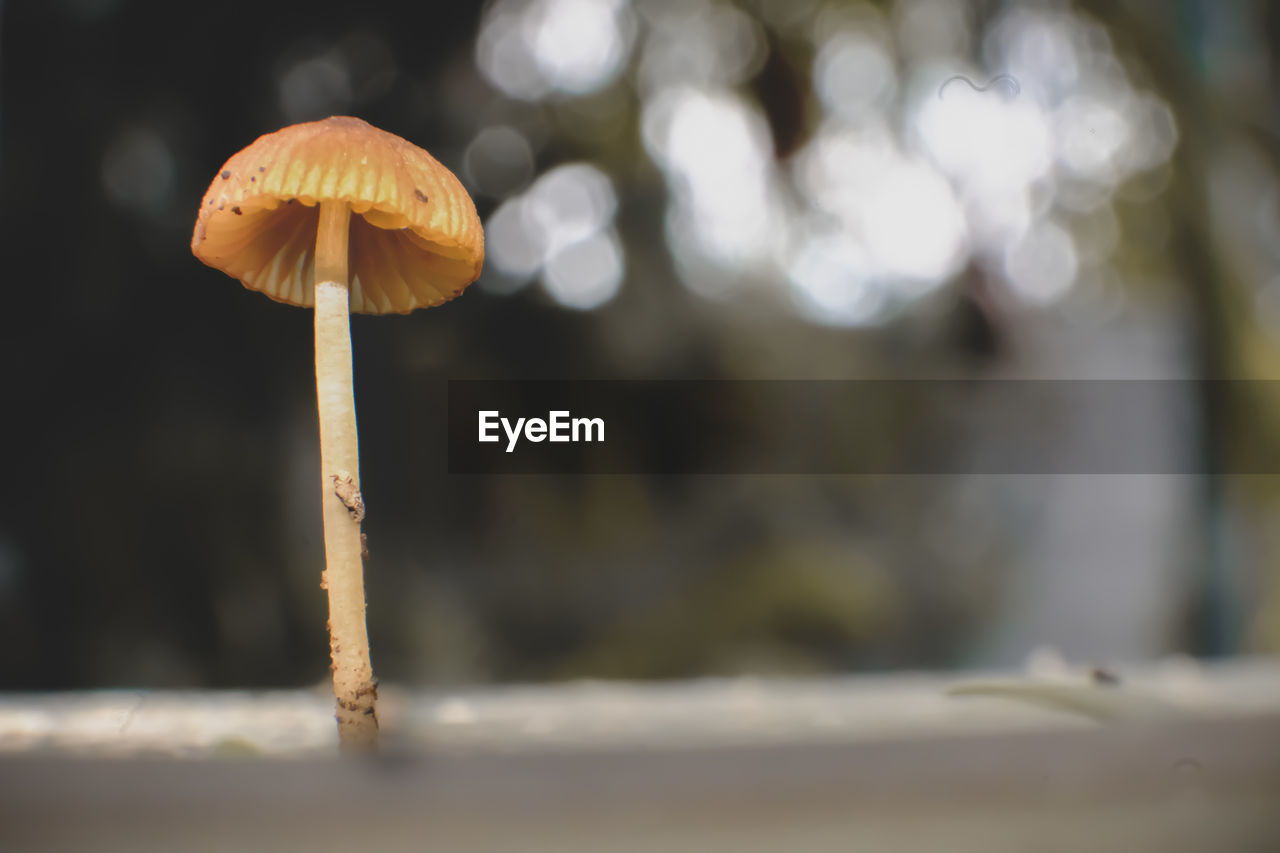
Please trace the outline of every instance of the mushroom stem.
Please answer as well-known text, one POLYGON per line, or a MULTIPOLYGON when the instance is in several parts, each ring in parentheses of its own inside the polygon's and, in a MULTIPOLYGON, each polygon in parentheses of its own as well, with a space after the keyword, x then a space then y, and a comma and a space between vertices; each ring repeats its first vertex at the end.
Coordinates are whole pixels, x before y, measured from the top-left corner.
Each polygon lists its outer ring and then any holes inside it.
POLYGON ((315 271, 315 351, 321 451, 321 485, 326 563, 323 586, 328 589, 332 669, 340 745, 343 751, 360 751, 377 746, 376 687, 370 660, 366 626, 360 522, 364 512, 359 493, 358 441, 354 399, 347 260, 350 208, 342 201, 320 202, 315 271))

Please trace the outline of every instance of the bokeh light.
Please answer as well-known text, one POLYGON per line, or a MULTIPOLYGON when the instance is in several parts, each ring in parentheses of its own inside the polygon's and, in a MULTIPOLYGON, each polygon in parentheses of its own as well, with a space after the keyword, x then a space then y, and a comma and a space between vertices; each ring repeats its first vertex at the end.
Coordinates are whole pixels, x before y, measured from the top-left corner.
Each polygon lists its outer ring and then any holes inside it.
POLYGON ((764 33, 758 21, 736 6, 723 0, 659 0, 638 5, 648 29, 636 74, 637 88, 647 97, 674 86, 687 85, 703 89, 730 88, 744 83, 759 70, 767 54, 764 33))
POLYGON ((500 0, 487 9, 477 43, 477 64, 488 80, 508 96, 525 100, 540 100, 555 92, 581 96, 598 90, 617 77, 629 57, 634 31, 634 18, 626 0, 500 0))
POLYGON ((290 47, 279 62, 276 83, 280 112, 292 122, 308 121, 356 111, 358 107, 385 95, 395 83, 399 73, 396 61, 384 39, 373 33, 357 31, 328 46, 319 47, 308 41, 302 41, 290 47))
POLYGON ((685 284, 708 294, 743 275, 770 274, 779 243, 785 234, 785 210, 775 191, 770 132, 762 115, 740 96, 727 90, 705 91, 683 86, 665 90, 649 100, 644 109, 642 122, 645 146, 664 172, 670 193, 666 233, 677 262, 685 271, 704 266, 727 272, 729 276, 704 281, 685 275, 685 284))
POLYGON ((788 271, 796 303, 802 316, 823 324, 859 326, 873 324, 882 318, 888 302, 883 282, 873 276, 863 247, 843 234, 838 233, 825 235, 810 233, 795 253, 788 271))
POLYGON ((333 53, 305 59, 291 65, 280 75, 278 83, 281 111, 292 122, 311 120, 330 115, 345 114, 350 111, 353 95, 349 72, 341 57, 333 53))
POLYGON ((848 122, 884 113, 897 91, 897 74, 891 50, 882 40, 865 31, 843 30, 835 33, 822 44, 814 62, 814 87, 828 114, 848 122))
POLYGON ((596 233, 558 249, 547 259, 541 280, 549 294, 561 305, 578 310, 591 310, 611 300, 621 285, 624 269, 623 253, 617 235, 611 230, 596 233))
POLYGON ((559 165, 540 176, 527 191, 504 202, 490 218, 486 226, 489 261, 499 274, 484 281, 491 292, 509 293, 519 289, 543 271, 542 281, 549 294, 563 306, 584 310, 601 306, 615 295, 624 275, 622 246, 610 228, 618 203, 612 180, 597 167, 586 162, 559 165))
MULTIPOLYGON (((665 177, 669 195, 665 238, 681 279, 693 293, 721 299, 764 282, 784 282, 801 317, 828 325, 878 323, 940 287, 976 257, 1006 283, 1009 293, 1032 307, 1046 307, 1072 287, 1083 260, 1103 267, 1110 249, 1077 254, 1069 225, 1048 221, 1057 206, 1081 215, 1106 210, 1109 197, 1133 174, 1166 163, 1177 140, 1171 115, 1156 97, 1130 89, 1103 31, 1078 16, 1049 10, 1009 9, 988 27, 984 48, 993 72, 964 65, 959 53, 969 44, 969 19, 960 5, 914 0, 896 4, 891 22, 865 3, 836 4, 813 14, 801 31, 813 46, 812 86, 821 110, 815 129, 787 164, 777 163, 768 117, 738 87, 746 74, 757 73, 769 50, 759 22, 734 5, 712 2, 639 4, 642 27, 635 81, 641 96, 644 147, 665 177), (1048 276, 1033 288, 1026 277, 1034 267, 1048 276), (893 121, 902 103, 903 123, 893 121)), ((781 28, 796 24, 786 11, 767 4, 761 15, 781 28)))
POLYGON ((174 191, 175 161, 170 146, 158 132, 144 126, 127 128, 119 133, 102 156, 102 179, 105 191, 113 203, 136 212, 157 214, 163 211, 171 200, 174 191))
POLYGON ((1031 304, 1048 304, 1064 296, 1072 288, 1078 269, 1077 253, 1070 234, 1052 222, 1045 221, 1037 224, 1016 243, 1012 244, 1006 252, 1004 270, 1015 293, 1031 304))
POLYGON ((467 146, 463 157, 464 178, 473 191, 493 197, 504 198, 523 188, 533 176, 534 156, 529 140, 519 131, 507 125, 496 125, 483 128, 467 146))
POLYGON ((944 178, 927 164, 903 153, 884 129, 857 131, 828 125, 799 156, 798 184, 807 199, 818 209, 834 217, 852 238, 863 242, 873 274, 895 279, 907 295, 920 295, 940 283, 964 262, 965 226, 962 212, 944 178))

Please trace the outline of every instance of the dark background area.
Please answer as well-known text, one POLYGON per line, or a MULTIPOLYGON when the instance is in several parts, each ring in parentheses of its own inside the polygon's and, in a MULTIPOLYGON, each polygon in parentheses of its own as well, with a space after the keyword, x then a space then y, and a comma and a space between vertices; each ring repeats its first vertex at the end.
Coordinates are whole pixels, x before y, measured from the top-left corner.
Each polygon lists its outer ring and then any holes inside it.
MULTIPOLYGON (((587 92, 553 76, 546 94, 505 92, 476 49, 484 26, 531 4, 339 3, 174 4, 157 0, 61 0, 0 7, 0 208, 5 301, 0 313, 4 463, 0 505, 0 689, 318 683, 327 671, 320 521, 314 486, 318 458, 310 313, 256 295, 190 256, 190 231, 200 197, 223 161, 264 132, 333 113, 354 114, 426 148, 465 180, 485 221, 556 166, 587 161, 610 179, 618 202, 610 226, 626 256, 617 296, 584 308, 494 261, 494 229, 485 277, 455 302, 405 317, 352 319, 364 488, 369 510, 369 620, 375 667, 385 680, 414 683, 974 666, 1018 660, 1041 641, 1074 656, 1121 658, 1273 651, 1280 641, 1273 478, 1160 478, 1128 485, 1150 511, 1098 531, 1077 511, 1118 487, 1041 478, 451 477, 445 472, 445 382, 450 379, 835 379, 865 377, 1276 378, 1277 244, 1275 4, 1148 3, 1052 5, 1052 26, 1092 33, 1090 59, 1168 108, 1178 132, 1170 154, 1104 181, 1115 236, 1100 262, 1086 260, 1098 205, 1063 214, 1058 231, 1074 236, 1076 296, 1019 302, 1018 262, 977 247, 872 320, 817 319, 792 276, 688 259, 671 219, 692 184, 644 136, 652 100, 640 53, 661 38, 670 4, 607 2, 626 44, 619 73, 587 92), (526 147, 500 148, 486 173, 482 132, 513 128, 526 147)), ((797 198, 796 164, 839 108, 813 69, 827 29, 879 34, 901 75, 996 74, 1000 27, 1039 4, 959 3, 969 45, 943 54, 908 13, 929 3, 826 4, 704 3, 751 22, 756 64, 732 79, 704 78, 749 106, 770 145, 768 166, 797 198)), ((1154 438, 1206 459, 1273 448, 1278 400, 1248 390, 1205 401, 1194 432, 1154 438)), ((916 99, 907 85, 878 102, 888 134, 909 151, 916 99)), ((1042 178, 1029 192, 1041 217, 1080 187, 1042 178)), ((1039 96, 1025 77, 1019 104, 1039 96)))
MULTIPOLYGON (((194 207, 223 159, 282 123, 273 82, 286 56, 357 30, 377 32, 404 64, 399 82, 360 109, 363 118, 407 137, 457 145, 432 85, 468 56, 480 6, 430 3, 355 10, 348 4, 287 3, 196 5, 155 2, 7 4, 3 24, 3 189, 9 236, 4 243, 11 297, 3 313, 3 347, 11 367, 4 388, 12 477, 27 484, 5 500, 9 548, 19 551, 21 571, 6 582, 4 681, 9 686, 56 687, 100 683, 158 656, 156 677, 258 683, 309 677, 326 655, 321 599, 298 602, 281 567, 288 552, 319 545, 316 528, 306 543, 288 542, 279 529, 290 486, 279 475, 291 454, 315 453, 315 436, 291 428, 315 404, 310 314, 273 305, 192 259, 189 246, 194 207), (103 191, 103 153, 140 124, 168 143, 168 180, 125 210, 103 191), (272 640, 266 648, 229 652, 219 624, 220 597, 257 596, 272 640), (165 661, 169 657, 200 662, 192 669, 165 661)), ((482 294, 450 312, 356 327, 363 423, 396 422, 396 396, 417 393, 422 385, 396 365, 395 352, 410 336, 448 337, 456 325, 489 328, 482 294)), ((366 443, 366 464, 395 476, 395 458, 379 460, 384 441, 366 443)))

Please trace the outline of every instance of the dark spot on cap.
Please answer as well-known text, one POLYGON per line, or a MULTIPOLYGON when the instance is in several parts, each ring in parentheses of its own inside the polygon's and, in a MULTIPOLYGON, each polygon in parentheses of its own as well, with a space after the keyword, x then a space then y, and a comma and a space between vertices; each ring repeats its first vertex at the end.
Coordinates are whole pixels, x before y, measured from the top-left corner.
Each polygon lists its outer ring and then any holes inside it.
POLYGON ((262 174, 265 170, 265 167, 261 166, 259 166, 257 171, 262 174))
POLYGON ((228 170, 224 170, 221 174, 221 179, 226 180, 231 177, 231 172, 228 170))
POLYGON ((233 214, 238 215, 242 215, 242 209, 238 206, 234 206, 232 209, 233 214))
POLYGON ((218 212, 224 209, 225 203, 226 202, 220 202, 217 208, 218 212))
POLYGON ((419 189, 415 188, 414 193, 415 197, 422 203, 428 203, 428 196, 419 189))
POLYGON ((251 176, 250 180, 252 181, 250 182, 256 182, 256 176, 251 176))

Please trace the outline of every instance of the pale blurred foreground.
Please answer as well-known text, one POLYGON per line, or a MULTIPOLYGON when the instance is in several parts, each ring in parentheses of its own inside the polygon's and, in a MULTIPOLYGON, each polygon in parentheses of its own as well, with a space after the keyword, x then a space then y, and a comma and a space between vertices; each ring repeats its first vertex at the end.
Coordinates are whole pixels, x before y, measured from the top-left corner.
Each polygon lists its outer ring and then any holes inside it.
POLYGON ((4 697, 0 709, 0 849, 25 851, 420 850, 684 850, 1105 851, 1259 851, 1280 849, 1280 667, 1269 661, 1209 666, 1172 662, 1121 673, 1117 686, 1072 671, 964 681, 923 674, 824 680, 713 680, 650 686, 605 683, 404 693, 386 689, 384 756, 368 762, 337 762, 329 699, 320 691, 256 693, 112 692, 4 697))

